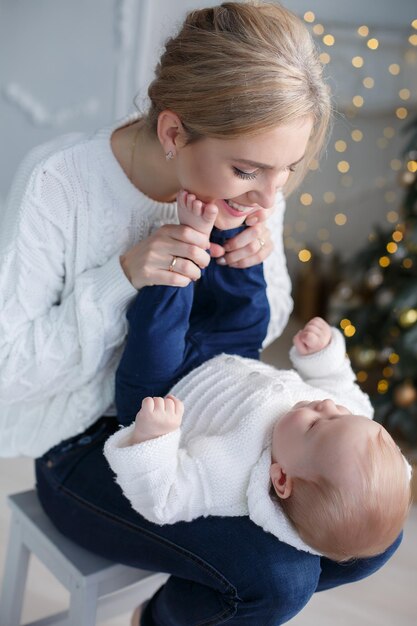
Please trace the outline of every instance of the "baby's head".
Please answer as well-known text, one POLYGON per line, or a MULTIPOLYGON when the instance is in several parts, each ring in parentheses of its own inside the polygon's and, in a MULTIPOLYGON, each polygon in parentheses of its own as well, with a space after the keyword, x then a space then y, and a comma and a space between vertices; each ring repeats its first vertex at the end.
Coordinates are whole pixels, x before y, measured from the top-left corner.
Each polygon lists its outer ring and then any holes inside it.
POLYGON ((336 561, 373 556, 382 552, 392 544, 402 529, 410 504, 410 488, 409 473, 401 452, 387 431, 379 424, 363 416, 353 415, 344 407, 337 405, 331 400, 298 403, 276 423, 273 431, 271 477, 272 485, 283 509, 297 530, 303 541, 319 552, 336 561))

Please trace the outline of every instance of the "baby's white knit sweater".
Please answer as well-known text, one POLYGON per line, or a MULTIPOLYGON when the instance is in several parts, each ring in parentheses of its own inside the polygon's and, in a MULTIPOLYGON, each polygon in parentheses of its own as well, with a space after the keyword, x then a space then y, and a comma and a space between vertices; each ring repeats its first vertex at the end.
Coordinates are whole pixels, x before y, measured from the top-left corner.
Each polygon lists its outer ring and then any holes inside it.
POLYGON ((133 426, 118 431, 108 439, 105 445, 105 455, 114 472, 118 483, 134 508, 147 519, 157 524, 172 523, 182 520, 189 521, 201 516, 249 516, 255 523, 296 548, 316 553, 303 542, 285 516, 279 504, 270 498, 271 433, 274 425, 297 401, 330 398, 354 412, 372 418, 373 410, 368 398, 355 383, 355 377, 345 353, 345 342, 339 331, 333 329, 330 345, 317 354, 301 357, 294 348, 289 352, 296 370, 278 370, 267 364, 237 356, 221 355, 201 365, 173 387, 172 393, 184 401, 185 409, 183 423, 180 429, 168 434, 133 446, 121 447, 133 426))
MULTIPOLYGON (((152 201, 131 184, 112 152, 110 141, 113 131, 136 120, 139 116, 133 115, 89 137, 74 134, 61 137, 32 151, 18 171, 0 222, 0 456, 26 455, 36 457, 64 439, 82 432, 100 416, 113 412, 115 370, 120 358, 127 329, 125 317, 127 306, 136 293, 120 267, 119 256, 164 223, 177 223, 176 204, 152 201)), ((283 198, 277 195, 277 209, 269 220, 275 249, 264 264, 272 316, 266 343, 278 336, 286 325, 291 308, 290 285, 282 244, 283 198)))

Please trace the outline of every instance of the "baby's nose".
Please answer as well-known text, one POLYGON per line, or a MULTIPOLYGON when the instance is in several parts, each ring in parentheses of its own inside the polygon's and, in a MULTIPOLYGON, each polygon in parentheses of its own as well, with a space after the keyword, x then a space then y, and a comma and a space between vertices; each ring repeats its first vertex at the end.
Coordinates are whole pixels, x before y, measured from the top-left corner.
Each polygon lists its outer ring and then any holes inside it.
POLYGON ((324 399, 317 405, 317 409, 320 411, 331 411, 337 408, 333 400, 329 399, 324 399))

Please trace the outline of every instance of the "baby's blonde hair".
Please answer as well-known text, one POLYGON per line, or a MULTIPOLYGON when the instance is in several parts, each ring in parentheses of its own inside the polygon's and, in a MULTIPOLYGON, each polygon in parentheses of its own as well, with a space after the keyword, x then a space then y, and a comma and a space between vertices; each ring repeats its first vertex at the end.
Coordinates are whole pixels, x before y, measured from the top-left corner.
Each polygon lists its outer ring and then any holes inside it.
POLYGON ((402 529, 410 507, 411 495, 410 482, 404 458, 395 443, 382 437, 382 430, 377 437, 370 439, 366 456, 352 455, 352 463, 357 464, 362 479, 360 483, 356 483, 349 489, 341 489, 328 479, 323 477, 310 481, 299 478, 294 479, 292 495, 285 500, 280 500, 280 504, 294 525, 303 541, 319 552, 336 561, 345 561, 355 558, 371 557, 383 552, 395 541, 402 529))
POLYGON ((301 19, 283 7, 276 4, 249 1, 245 2, 226 2, 222 5, 190 12, 177 35, 168 41, 156 69, 156 76, 148 89, 151 105, 146 117, 148 127, 155 133, 159 114, 166 109, 172 110, 180 117, 187 135, 187 142, 191 143, 206 137, 224 139, 255 135, 311 116, 314 124, 305 158, 285 187, 286 194, 300 183, 313 159, 317 156, 323 146, 331 116, 331 101, 329 91, 323 79, 321 63, 310 33, 301 19))

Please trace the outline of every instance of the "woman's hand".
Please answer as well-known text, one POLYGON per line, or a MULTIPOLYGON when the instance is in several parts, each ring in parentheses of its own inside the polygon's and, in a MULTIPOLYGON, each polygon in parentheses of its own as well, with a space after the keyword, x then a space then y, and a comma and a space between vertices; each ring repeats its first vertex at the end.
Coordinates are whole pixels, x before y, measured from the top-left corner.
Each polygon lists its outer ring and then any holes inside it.
POLYGON ((223 248, 219 246, 211 250, 211 255, 217 257, 217 263, 237 268, 246 268, 263 262, 271 253, 274 247, 268 226, 263 221, 257 223, 253 226, 249 227, 228 241, 223 248))
POLYGON ((210 261, 210 257, 206 250, 210 246, 207 236, 187 226, 169 224, 162 226, 147 238, 139 242, 120 257, 120 262, 124 272, 129 280, 136 289, 140 289, 145 286, 160 285, 183 287, 200 278, 201 274, 200 268, 206 267, 210 261), (169 270, 175 257, 175 271, 169 270))
POLYGON ((217 259, 218 264, 239 268, 246 268, 261 263, 270 255, 273 250, 274 246, 269 229, 266 222, 271 215, 274 209, 260 209, 249 216, 245 222, 249 227, 228 241, 223 247, 217 244, 210 244, 210 250, 211 256, 217 259))

